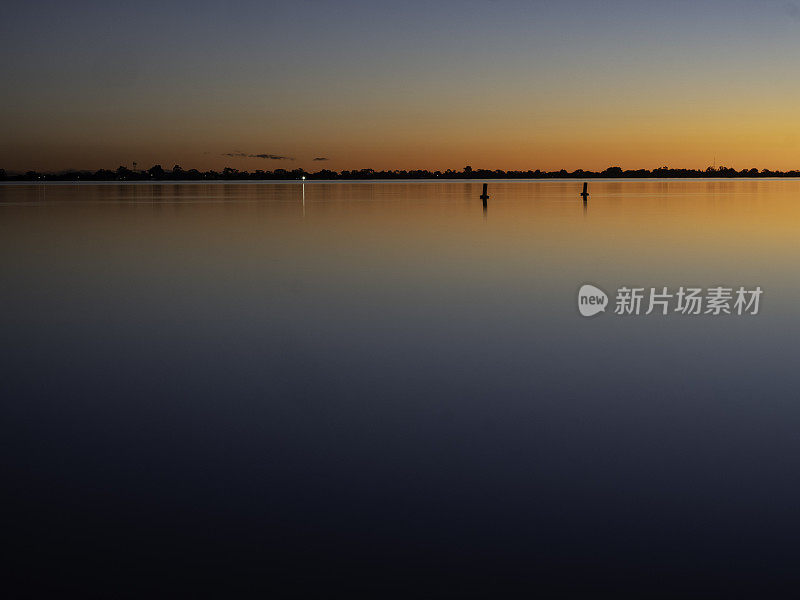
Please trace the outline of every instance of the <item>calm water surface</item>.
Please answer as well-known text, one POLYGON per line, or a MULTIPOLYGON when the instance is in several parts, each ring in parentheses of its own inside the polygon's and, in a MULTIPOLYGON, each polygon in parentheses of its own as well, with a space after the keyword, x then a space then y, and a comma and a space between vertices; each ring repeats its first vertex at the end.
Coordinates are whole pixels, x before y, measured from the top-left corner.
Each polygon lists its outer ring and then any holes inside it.
POLYGON ((797 583, 800 527, 800 372, 798 368, 800 180, 592 181, 586 211, 578 198, 580 181, 491 181, 488 212, 480 208, 480 182, 446 182, 0 186, 0 303, 3 469, 8 528, 20 582, 60 590, 90 582, 129 596, 193 588, 240 597, 287 589, 386 593, 499 595, 547 589, 553 596, 621 592, 709 596, 797 583), (585 320, 576 309, 576 289, 588 281, 612 293, 619 287, 762 286, 761 311, 757 316, 599 316, 585 320))

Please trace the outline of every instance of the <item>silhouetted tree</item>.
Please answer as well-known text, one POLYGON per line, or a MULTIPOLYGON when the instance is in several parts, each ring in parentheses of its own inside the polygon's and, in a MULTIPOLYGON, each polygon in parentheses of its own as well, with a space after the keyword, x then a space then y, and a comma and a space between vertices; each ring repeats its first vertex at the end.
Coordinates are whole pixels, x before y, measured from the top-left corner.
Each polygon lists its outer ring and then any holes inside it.
POLYGON ((443 172, 420 169, 409 170, 401 169, 378 171, 370 168, 336 171, 325 169, 312 173, 300 168, 289 171, 280 168, 273 171, 258 170, 252 173, 227 167, 220 173, 213 170, 201 172, 196 169, 185 171, 177 164, 169 171, 164 171, 160 165, 155 165, 146 171, 135 171, 122 166, 113 171, 104 168, 94 172, 70 170, 57 173, 39 173, 35 171, 28 171, 23 174, 10 174, 0 169, 0 180, 17 181, 36 181, 45 179, 67 181, 95 180, 106 181, 172 180, 181 178, 193 180, 244 180, 248 179, 265 180, 295 180, 304 176, 308 179, 349 180, 378 179, 432 179, 443 177, 456 179, 473 178, 497 179, 502 178, 535 178, 539 179, 617 177, 633 178, 642 177, 674 178, 684 177, 800 177, 800 170, 782 171, 751 168, 738 171, 730 167, 709 167, 705 169, 686 169, 663 166, 653 169, 624 170, 616 165, 599 172, 577 169, 569 173, 565 168, 555 171, 530 170, 522 171, 505 171, 501 169, 474 169, 469 165, 461 171, 447 170, 443 172))

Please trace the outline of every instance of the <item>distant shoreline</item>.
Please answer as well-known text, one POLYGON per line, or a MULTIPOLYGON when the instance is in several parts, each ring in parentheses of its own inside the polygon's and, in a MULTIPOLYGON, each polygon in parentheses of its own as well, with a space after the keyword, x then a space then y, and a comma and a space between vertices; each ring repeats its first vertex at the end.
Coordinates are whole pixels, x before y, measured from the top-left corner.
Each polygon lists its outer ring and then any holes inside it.
POLYGON ((758 180, 800 179, 800 175, 791 175, 716 177, 657 177, 621 177, 617 178, 601 177, 575 177, 553 178, 494 177, 484 178, 477 177, 467 178, 402 178, 382 179, 378 178, 320 179, 215 179, 193 180, 186 179, 152 180, 104 180, 82 179, 78 180, 58 179, 42 179, 38 180, 12 179, 0 180, 0 185, 43 185, 47 184, 62 185, 176 185, 221 184, 252 184, 351 183, 456 183, 460 182, 477 184, 484 180, 531 182, 559 181, 572 182, 599 180, 613 182, 636 181, 701 181, 758 180))
POLYGON ((28 171, 24 173, 13 173, 0 169, 0 182, 38 182, 42 181, 91 182, 185 182, 210 181, 299 181, 418 180, 526 179, 531 180, 566 179, 644 179, 772 178, 785 178, 800 177, 800 170, 780 171, 753 168, 737 170, 727 167, 709 167, 705 170, 667 168, 627 170, 614 166, 601 171, 573 170, 543 171, 539 170, 513 171, 465 168, 461 171, 395 170, 376 171, 372 169, 334 171, 324 170, 309 172, 302 169, 247 172, 227 167, 221 171, 200 171, 196 169, 183 170, 178 164, 170 170, 165 170, 158 164, 146 170, 132 170, 122 166, 115 170, 101 169, 96 171, 84 170, 71 170, 56 172, 28 171))

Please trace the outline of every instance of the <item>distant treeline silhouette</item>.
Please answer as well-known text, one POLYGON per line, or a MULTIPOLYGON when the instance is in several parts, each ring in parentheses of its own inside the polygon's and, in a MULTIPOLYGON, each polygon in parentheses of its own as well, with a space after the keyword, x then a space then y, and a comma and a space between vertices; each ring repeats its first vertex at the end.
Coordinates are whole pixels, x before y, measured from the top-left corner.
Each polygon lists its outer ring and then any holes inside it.
POLYGON ((414 170, 378 170, 368 169, 333 171, 326 169, 310 172, 300 168, 291 170, 284 169, 245 171, 227 167, 220 171, 200 171, 196 169, 184 170, 177 164, 169 171, 156 164, 147 170, 133 170, 121 166, 115 170, 101 169, 93 172, 73 170, 43 173, 32 171, 21 173, 8 173, 0 168, 0 181, 167 181, 222 180, 298 180, 304 177, 308 180, 360 180, 383 179, 491 179, 510 178, 529 179, 588 178, 686 178, 709 177, 800 177, 800 170, 776 171, 756 168, 737 170, 727 167, 709 167, 704 170, 663 167, 652 169, 625 170, 615 165, 602 171, 568 170, 549 171, 533 170, 505 170, 473 169, 470 165, 459 171, 448 169, 444 171, 414 170))

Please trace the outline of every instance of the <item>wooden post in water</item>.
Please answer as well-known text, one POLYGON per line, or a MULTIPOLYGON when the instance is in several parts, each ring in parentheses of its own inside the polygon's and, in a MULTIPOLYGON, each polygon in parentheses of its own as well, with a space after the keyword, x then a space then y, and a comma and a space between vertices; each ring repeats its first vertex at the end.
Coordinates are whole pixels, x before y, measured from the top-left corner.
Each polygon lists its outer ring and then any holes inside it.
POLYGON ((584 182, 583 185, 583 190, 580 195, 582 196, 584 203, 586 202, 589 194, 588 191, 588 182, 584 182))
POLYGON ((482 200, 484 210, 485 209, 487 208, 487 201, 489 197, 487 191, 488 185, 487 183, 483 183, 483 189, 482 194, 480 197, 482 200))

